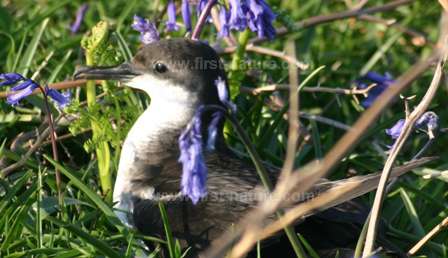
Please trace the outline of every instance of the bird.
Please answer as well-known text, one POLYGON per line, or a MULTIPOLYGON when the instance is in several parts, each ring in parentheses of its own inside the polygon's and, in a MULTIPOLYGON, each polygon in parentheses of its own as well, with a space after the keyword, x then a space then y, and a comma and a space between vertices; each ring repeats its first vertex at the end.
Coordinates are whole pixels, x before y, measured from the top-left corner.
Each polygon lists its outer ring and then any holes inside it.
MULTIPOLYGON (((219 77, 228 84, 223 64, 215 50, 205 42, 183 38, 161 39, 143 46, 130 61, 114 67, 81 67, 75 73, 75 79, 117 80, 130 87, 141 90, 149 96, 151 101, 149 106, 138 118, 128 133, 123 144, 113 194, 113 200, 116 215, 124 224, 148 235, 164 235, 163 221, 158 206, 159 201, 164 203, 173 235, 180 240, 182 246, 191 248, 191 253, 197 253, 208 247, 210 243, 233 225, 249 210, 255 207, 266 192, 261 183, 254 166, 232 152, 226 144, 223 133, 224 119, 218 123, 216 139, 212 151, 204 151, 204 161, 208 169, 207 182, 207 197, 202 199, 196 204, 181 194, 182 164, 178 161, 180 153, 178 140, 182 132, 189 124, 201 105, 212 105, 227 108, 220 98, 215 82, 219 77)), ((344 182, 343 180, 332 182, 323 178, 309 191, 316 195, 344 182)), ((201 131, 204 143, 209 139, 207 126, 213 120, 213 111, 204 111, 201 115, 201 131)), ((278 170, 269 168, 271 179, 275 182, 279 174, 278 170)), ((425 162, 419 162, 403 168, 400 173, 408 171, 425 162)), ((355 215, 361 224, 368 214, 355 215)), ((373 188, 357 192, 356 197, 373 188)), ((373 179, 365 177, 358 180, 373 179)))

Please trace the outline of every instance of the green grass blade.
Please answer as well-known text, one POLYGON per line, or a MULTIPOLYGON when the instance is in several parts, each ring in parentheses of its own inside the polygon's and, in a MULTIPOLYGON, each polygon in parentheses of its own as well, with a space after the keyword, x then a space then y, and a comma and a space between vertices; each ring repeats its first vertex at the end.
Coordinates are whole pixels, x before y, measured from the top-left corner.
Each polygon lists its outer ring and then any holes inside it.
POLYGON ((110 247, 110 245, 103 241, 93 237, 92 236, 75 225, 71 224, 71 222, 65 222, 57 219, 53 217, 48 217, 45 219, 57 225, 66 229, 80 238, 84 240, 95 247, 98 251, 102 253, 108 257, 116 258, 120 258, 124 256, 123 255, 114 250, 110 247))

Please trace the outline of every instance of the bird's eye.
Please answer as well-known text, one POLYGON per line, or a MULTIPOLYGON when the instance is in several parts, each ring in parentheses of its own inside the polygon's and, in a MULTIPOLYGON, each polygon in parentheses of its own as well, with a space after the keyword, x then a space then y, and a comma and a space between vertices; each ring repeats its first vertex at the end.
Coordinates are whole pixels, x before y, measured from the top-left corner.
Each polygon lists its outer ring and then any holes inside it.
POLYGON ((166 65, 162 63, 156 63, 154 66, 154 70, 159 73, 165 73, 168 69, 166 65))

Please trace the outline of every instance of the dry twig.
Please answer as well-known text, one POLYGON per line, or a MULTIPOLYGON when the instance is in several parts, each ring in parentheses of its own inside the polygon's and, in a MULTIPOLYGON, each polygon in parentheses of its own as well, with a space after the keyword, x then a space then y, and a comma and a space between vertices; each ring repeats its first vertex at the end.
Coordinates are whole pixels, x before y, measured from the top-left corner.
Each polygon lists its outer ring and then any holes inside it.
POLYGON ((363 252, 363 257, 366 257, 374 251, 374 247, 380 211, 384 197, 385 190, 388 179, 389 179, 392 167, 397 157, 405 142, 411 133, 416 122, 427 109, 431 102, 440 84, 442 77, 444 63, 446 59, 448 45, 448 18, 446 14, 442 16, 440 40, 438 44, 441 48, 441 52, 433 78, 433 79, 426 93, 421 101, 414 110, 406 118, 405 123, 399 137, 396 140, 386 161, 375 197, 371 213, 367 234, 366 241, 363 252))

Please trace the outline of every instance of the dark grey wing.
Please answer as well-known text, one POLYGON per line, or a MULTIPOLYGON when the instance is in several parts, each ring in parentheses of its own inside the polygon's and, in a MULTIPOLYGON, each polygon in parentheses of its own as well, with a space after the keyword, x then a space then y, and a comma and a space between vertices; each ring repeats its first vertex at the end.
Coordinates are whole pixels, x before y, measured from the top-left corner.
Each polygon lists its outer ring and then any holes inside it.
MULTIPOLYGON (((220 153, 208 153, 205 158, 208 169, 207 188, 208 193, 206 198, 202 199, 197 205, 193 205, 186 197, 179 196, 182 166, 174 159, 166 161, 161 172, 163 176, 154 179, 151 183, 155 188, 155 196, 163 199, 168 215, 173 233, 177 238, 182 239, 189 245, 193 244, 199 248, 208 244, 212 240, 229 228, 241 218, 245 212, 256 204, 260 198, 265 198, 266 193, 259 184, 260 182, 254 168, 233 155, 224 155, 220 153)), ((135 226, 144 234, 155 235, 163 235, 163 225, 157 201, 151 200, 136 199, 134 203, 133 221, 135 226)))

